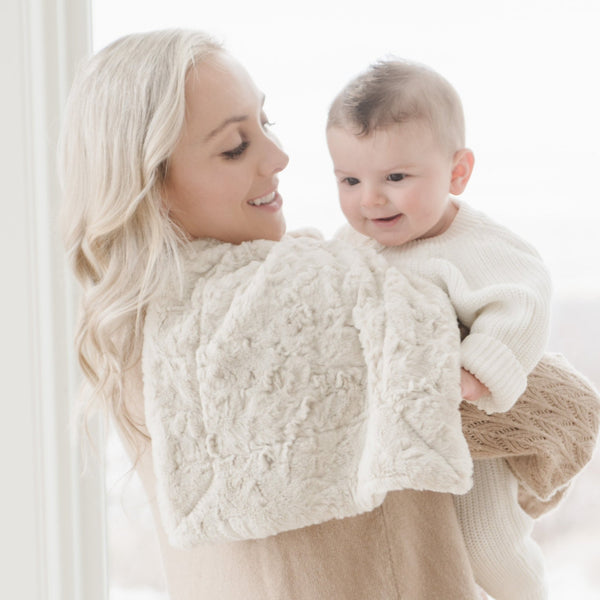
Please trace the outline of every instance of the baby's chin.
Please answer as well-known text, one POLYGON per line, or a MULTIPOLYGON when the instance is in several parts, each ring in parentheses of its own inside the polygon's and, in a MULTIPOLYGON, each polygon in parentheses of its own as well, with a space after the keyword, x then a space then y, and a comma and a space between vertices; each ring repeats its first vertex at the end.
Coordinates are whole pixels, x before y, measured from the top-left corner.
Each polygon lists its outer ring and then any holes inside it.
POLYGON ((384 246, 393 247, 401 246, 409 242, 414 239, 401 232, 391 230, 383 231, 369 227, 370 228, 365 228, 359 232, 384 246))

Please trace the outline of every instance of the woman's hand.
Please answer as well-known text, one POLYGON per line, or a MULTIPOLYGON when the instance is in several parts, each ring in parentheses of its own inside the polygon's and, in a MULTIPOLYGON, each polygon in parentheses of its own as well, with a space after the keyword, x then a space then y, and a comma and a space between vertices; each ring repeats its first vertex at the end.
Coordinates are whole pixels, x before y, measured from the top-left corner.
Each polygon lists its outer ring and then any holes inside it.
POLYGON ((490 394, 490 390, 471 373, 463 368, 461 368, 461 392, 463 399, 472 403, 476 403, 482 397, 490 394))

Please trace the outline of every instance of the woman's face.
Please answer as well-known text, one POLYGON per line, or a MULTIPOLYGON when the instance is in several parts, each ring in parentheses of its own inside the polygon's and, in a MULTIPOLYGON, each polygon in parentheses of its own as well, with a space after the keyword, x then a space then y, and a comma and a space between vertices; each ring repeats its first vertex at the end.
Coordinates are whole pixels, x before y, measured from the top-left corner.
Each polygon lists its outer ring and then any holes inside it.
POLYGON ((264 96, 256 87, 243 67, 231 57, 221 52, 214 58, 191 69, 186 85, 186 116, 182 134, 169 161, 165 182, 166 201, 172 217, 191 238, 209 237, 236 244, 245 241, 257 239, 279 240, 285 231, 285 221, 281 210, 282 200, 277 190, 278 180, 277 175, 288 164, 288 158, 269 129, 269 123, 263 110, 264 96))

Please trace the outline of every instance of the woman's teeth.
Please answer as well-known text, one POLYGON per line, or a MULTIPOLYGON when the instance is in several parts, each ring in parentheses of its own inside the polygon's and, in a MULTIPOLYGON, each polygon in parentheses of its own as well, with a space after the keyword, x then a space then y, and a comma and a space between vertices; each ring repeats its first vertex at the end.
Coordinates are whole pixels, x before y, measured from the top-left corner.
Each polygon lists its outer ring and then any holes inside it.
POLYGON ((271 202, 275 199, 276 192, 274 191, 269 194, 260 198, 249 201, 249 204, 257 206, 267 204, 271 202))

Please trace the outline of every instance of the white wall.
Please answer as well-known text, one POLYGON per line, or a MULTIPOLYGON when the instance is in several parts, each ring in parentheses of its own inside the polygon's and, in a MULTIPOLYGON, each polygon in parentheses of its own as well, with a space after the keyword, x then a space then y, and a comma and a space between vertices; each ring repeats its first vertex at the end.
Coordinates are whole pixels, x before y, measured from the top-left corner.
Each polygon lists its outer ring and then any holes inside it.
POLYGON ((69 432, 69 417, 77 383, 71 347, 74 288, 66 273, 56 223, 59 194, 55 172, 55 146, 61 110, 76 60, 88 51, 90 38, 89 5, 86 0, 2 0, 0 7, 0 54, 2 58, 2 93, 0 103, 2 210, 0 221, 0 271, 3 277, 1 308, 0 380, 2 384, 2 417, 0 421, 0 470, 3 480, 0 502, 0 594, 3 598, 69 600, 93 600, 106 598, 103 509, 104 499, 100 465, 93 466, 83 479, 76 444, 69 432))

